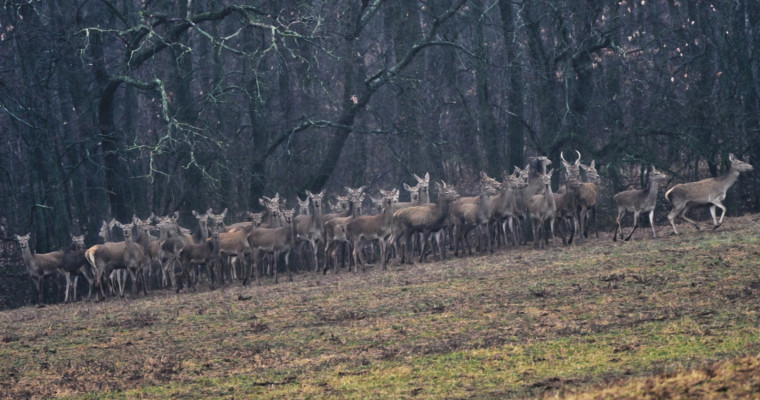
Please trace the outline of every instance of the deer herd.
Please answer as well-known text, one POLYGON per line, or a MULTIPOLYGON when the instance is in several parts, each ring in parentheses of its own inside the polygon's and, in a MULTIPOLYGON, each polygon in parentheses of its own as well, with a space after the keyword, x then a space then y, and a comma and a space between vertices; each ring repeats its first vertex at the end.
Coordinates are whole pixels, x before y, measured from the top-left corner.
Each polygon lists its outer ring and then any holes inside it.
MULTIPOLYGON (((403 263, 423 262, 430 253, 443 260, 447 246, 457 255, 472 252, 471 239, 476 240, 478 252, 494 251, 495 246, 527 244, 526 226, 530 220, 534 248, 545 247, 550 239, 556 247, 555 230, 561 235, 564 245, 587 238, 589 228, 595 226, 599 178, 593 160, 589 165, 581 164, 579 151, 578 158, 571 164, 561 152, 562 171, 558 190, 551 189, 554 169, 546 170, 553 163, 545 156, 533 157, 524 169, 516 167, 511 175, 504 172, 501 182, 481 172, 474 197, 462 197, 455 188, 443 181, 435 183, 437 198, 431 202, 429 174, 415 176, 416 186, 403 185, 412 201, 399 202, 399 189, 380 190, 378 197, 369 197, 373 206, 364 216, 362 211, 367 188, 346 188, 346 194, 336 196, 337 203, 326 200, 324 191, 315 194, 306 190, 307 200, 298 199, 299 215, 277 196, 258 199, 264 211, 257 213, 247 212, 248 221, 225 225, 226 209, 221 214, 192 212, 199 226, 193 232, 180 226, 178 212, 162 217, 152 215, 143 221, 135 216, 129 224, 104 220, 99 234, 103 242, 86 249, 83 236, 74 236, 68 249, 35 255, 29 247, 30 234, 16 236, 27 269, 36 286, 39 304, 43 302, 43 283, 46 276, 59 272, 66 275, 65 303, 75 296, 79 276, 89 281, 89 299, 94 288, 99 300, 117 293, 123 297, 128 277, 133 297, 141 289, 146 296, 150 287, 183 289, 197 284, 204 269, 211 289, 226 281, 242 280, 245 286, 254 275, 258 285, 262 275, 270 275, 277 284, 281 258, 288 276, 292 281, 291 262, 295 259, 315 272, 326 273, 331 267, 336 272, 348 263, 348 270, 365 269, 370 257, 385 270, 392 257, 403 263), (331 208, 331 214, 325 211, 325 202, 331 208)), ((709 206, 715 230, 722 224, 727 208, 721 203, 741 172, 751 171, 753 166, 729 154, 730 168, 723 176, 674 185, 664 195, 673 206, 667 218, 677 235, 676 218, 692 223, 699 231, 699 225, 684 214, 694 206, 709 206), (716 215, 716 207, 721 209, 720 219, 716 215)), ((654 215, 659 187, 668 177, 651 166, 647 188, 618 192, 613 199, 618 211, 612 240, 629 240, 637 228, 640 213, 648 213, 653 236, 657 238, 654 215), (626 237, 622 231, 621 220, 627 213, 633 213, 633 227, 626 237)))

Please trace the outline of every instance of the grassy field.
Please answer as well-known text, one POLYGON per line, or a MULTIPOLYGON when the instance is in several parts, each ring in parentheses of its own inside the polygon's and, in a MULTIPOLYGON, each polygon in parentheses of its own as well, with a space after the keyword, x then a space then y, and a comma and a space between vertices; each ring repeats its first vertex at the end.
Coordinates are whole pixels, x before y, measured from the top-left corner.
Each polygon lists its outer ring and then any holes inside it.
POLYGON ((728 219, 718 231, 697 232, 684 225, 685 235, 671 236, 665 226, 659 229, 665 236, 654 241, 649 230, 638 231, 631 242, 612 243, 608 233, 575 246, 536 251, 529 248, 502 250, 493 255, 449 259, 445 261, 391 267, 387 273, 373 267, 363 273, 295 274, 295 282, 241 288, 239 283, 218 290, 193 293, 154 292, 147 298, 17 309, 0 313, 0 398, 74 397, 79 398, 503 398, 507 397, 644 398, 742 397, 760 393, 760 215, 728 219))

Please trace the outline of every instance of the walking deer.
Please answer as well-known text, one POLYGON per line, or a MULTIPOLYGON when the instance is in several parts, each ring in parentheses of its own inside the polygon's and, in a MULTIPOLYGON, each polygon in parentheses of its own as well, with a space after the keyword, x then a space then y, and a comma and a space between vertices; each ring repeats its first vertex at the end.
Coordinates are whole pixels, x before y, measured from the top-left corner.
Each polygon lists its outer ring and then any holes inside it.
POLYGON ((697 223, 684 215, 694 206, 708 205, 714 224, 713 230, 717 229, 722 223, 727 209, 722 203, 726 196, 727 191, 737 180, 741 172, 753 171, 753 165, 738 159, 731 153, 728 158, 731 163, 729 170, 722 176, 693 182, 676 185, 666 192, 665 196, 672 204, 674 209, 667 215, 676 236, 678 232, 675 225, 675 218, 677 217, 693 224, 697 230, 701 229, 697 223), (716 220, 716 207, 721 209, 722 213, 719 220, 716 220))
POLYGON ((649 213, 649 219, 652 230, 653 237, 657 237, 654 221, 654 213, 656 206, 659 183, 668 178, 665 174, 657 170, 652 165, 649 175, 648 188, 628 190, 618 193, 613 197, 618 213, 615 225, 615 230, 613 236, 613 241, 617 241, 617 233, 620 232, 620 237, 622 240, 624 236, 621 224, 622 218, 629 212, 633 213, 633 228, 630 234, 623 240, 627 241, 631 238, 637 227, 640 213, 649 213))

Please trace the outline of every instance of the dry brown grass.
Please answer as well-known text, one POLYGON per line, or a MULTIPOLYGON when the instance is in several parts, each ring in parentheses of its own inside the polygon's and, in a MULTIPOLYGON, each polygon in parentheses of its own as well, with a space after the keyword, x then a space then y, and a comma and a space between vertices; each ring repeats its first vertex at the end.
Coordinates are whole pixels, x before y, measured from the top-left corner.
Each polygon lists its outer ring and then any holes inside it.
POLYGON ((257 287, 228 286, 220 290, 181 294, 157 291, 146 298, 19 309, 0 313, 0 398, 91 397, 195 398, 212 397, 350 397, 498 398, 539 396, 618 397, 708 396, 712 393, 741 396, 758 383, 751 378, 760 350, 760 277, 757 262, 760 251, 758 215, 728 219, 719 232, 694 232, 652 240, 646 230, 628 243, 612 243, 608 237, 590 240, 578 246, 537 251, 527 248, 411 266, 394 266, 386 273, 375 267, 364 273, 297 274, 295 282, 257 287), (684 392, 686 385, 698 381, 704 392, 684 392))

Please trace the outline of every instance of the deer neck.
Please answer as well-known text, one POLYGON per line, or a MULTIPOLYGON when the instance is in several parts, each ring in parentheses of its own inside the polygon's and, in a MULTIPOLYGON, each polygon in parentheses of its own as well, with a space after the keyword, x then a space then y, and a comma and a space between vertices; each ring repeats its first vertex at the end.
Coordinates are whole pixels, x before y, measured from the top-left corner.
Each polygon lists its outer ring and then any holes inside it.
POLYGON ((294 240, 297 236, 297 227, 295 218, 292 218, 291 222, 290 222, 288 227, 286 229, 286 243, 294 243, 294 240))
POLYGON ((721 184, 722 188, 723 186, 723 191, 725 191, 735 183, 741 173, 733 167, 733 164, 728 171, 723 175, 715 179, 721 184))
POLYGON ((321 224, 322 218, 322 209, 321 207, 317 208, 315 206, 315 210, 311 216, 312 226, 316 226, 317 227, 323 225, 321 224))
POLYGON ((659 185, 659 181, 656 179, 650 179, 648 184, 647 193, 647 199, 651 200, 652 199, 656 198, 658 191, 659 185))
POLYGON ((22 248, 22 257, 25 264, 25 265, 30 272, 36 269, 36 266, 34 262, 34 257, 28 244, 28 242, 26 246, 22 248))
POLYGON ((550 184, 546 184, 545 187, 545 200, 550 209, 556 209, 556 205, 552 189, 550 184))
POLYGON ((435 219, 437 221, 446 217, 449 213, 452 204, 452 200, 446 198, 442 195, 439 195, 436 205, 434 213, 435 219))
POLYGON ((384 225, 387 226, 391 224, 393 217, 393 208, 392 204, 387 204, 383 209, 382 220, 384 225))

